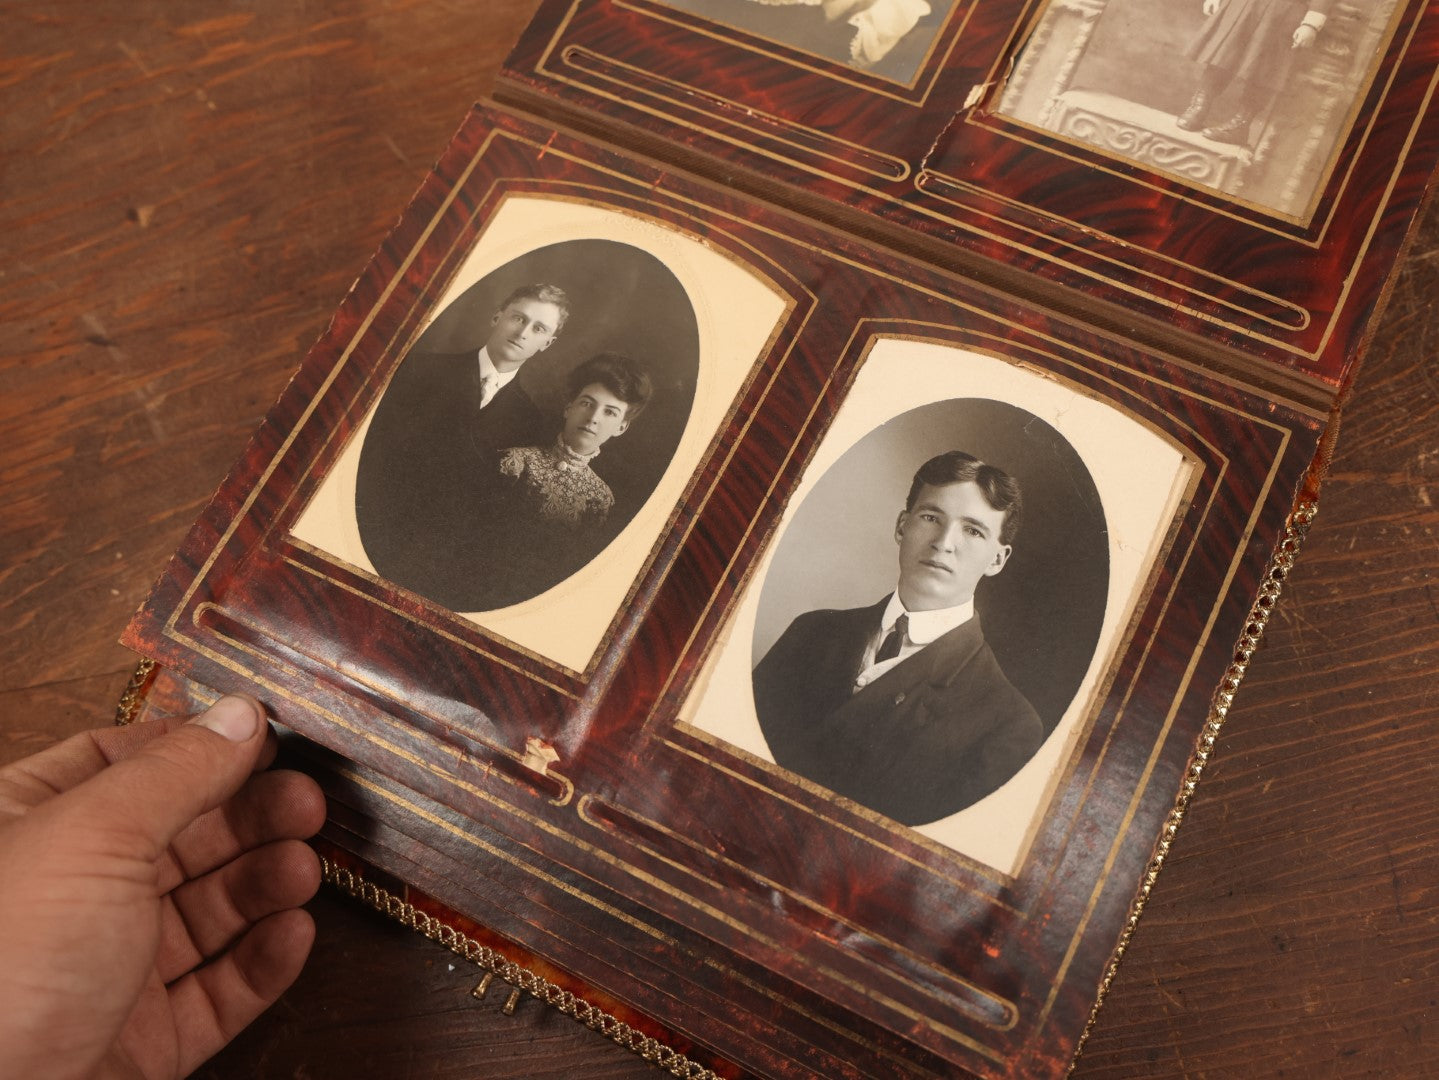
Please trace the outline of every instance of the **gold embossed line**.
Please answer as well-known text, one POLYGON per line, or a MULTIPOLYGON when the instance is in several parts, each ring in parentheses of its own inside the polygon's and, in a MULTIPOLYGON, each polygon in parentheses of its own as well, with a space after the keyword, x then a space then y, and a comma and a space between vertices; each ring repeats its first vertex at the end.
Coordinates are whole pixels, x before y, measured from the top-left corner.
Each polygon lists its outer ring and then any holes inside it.
MULTIPOLYGON (((833 920, 852 933, 867 935, 893 953, 923 966, 939 978, 950 980, 960 988, 956 996, 967 998, 966 1004, 975 1009, 974 1019, 985 1026, 1000 1031, 1012 1030, 1020 1018, 1015 1002, 987 990, 944 967, 934 959, 907 949, 896 941, 839 914, 793 889, 681 834, 638 812, 585 795, 576 806, 581 819, 593 827, 632 845, 672 867, 717 889, 726 888, 716 875, 704 873, 697 862, 708 860, 741 874, 768 890, 784 895, 799 905, 833 920), (701 858, 692 862, 668 855, 657 845, 642 838, 636 830, 627 827, 626 818, 652 830, 701 858), (983 1015, 986 1006, 1001 1017, 997 1020, 983 1015)), ((909 976, 867 961, 884 975, 921 992, 929 990, 909 976)))
POLYGON ((823 132, 646 71, 579 46, 569 46, 562 52, 562 60, 568 66, 592 78, 624 88, 626 101, 633 106, 635 93, 639 92, 672 106, 780 143, 805 156, 821 158, 888 181, 899 182, 908 178, 911 166, 903 159, 874 152, 861 145, 838 139, 823 132))
MULTIPOLYGON (((1148 248, 1141 248, 1115 235, 1071 222, 1074 229, 1082 228, 1086 240, 1097 236, 1128 253, 1134 249, 1169 267, 1188 269, 1210 283, 1208 287, 1187 290, 1194 295, 1237 316, 1249 316, 1282 330, 1300 332, 1308 328, 1313 318, 1310 311, 1282 297, 1235 280, 1209 273, 1197 267, 1148 248), (1224 299, 1215 286, 1233 289, 1257 301, 1264 301, 1278 314, 1266 313, 1257 302, 1249 305, 1224 299)), ((916 178, 915 188, 930 197, 999 224, 1007 224, 1002 216, 984 210, 972 200, 979 196, 1022 211, 1034 211, 1032 206, 988 191, 964 180, 936 170, 926 169, 916 178)), ((1108 256, 1080 242, 1072 242, 1045 233, 1044 240, 1105 265, 1115 273, 1127 271, 1138 280, 1148 280, 1162 285, 1171 282, 1171 276, 1143 268, 1131 259, 1108 256)), ((1029 247, 1028 254, 1045 257, 1042 252, 1029 247)), ((1132 288, 1115 278, 1113 283, 1122 288, 1132 288)), ((1066 261, 1062 255, 1050 261, 1066 261)))

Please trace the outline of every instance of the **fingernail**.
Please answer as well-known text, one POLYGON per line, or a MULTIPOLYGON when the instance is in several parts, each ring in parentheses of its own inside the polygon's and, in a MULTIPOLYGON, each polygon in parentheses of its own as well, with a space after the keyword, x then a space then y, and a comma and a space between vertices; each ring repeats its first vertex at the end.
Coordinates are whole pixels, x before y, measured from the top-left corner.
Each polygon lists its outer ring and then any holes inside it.
POLYGON ((194 723, 216 732, 232 742, 247 742, 255 733, 259 720, 256 708, 252 702, 238 696, 225 696, 195 719, 194 723))

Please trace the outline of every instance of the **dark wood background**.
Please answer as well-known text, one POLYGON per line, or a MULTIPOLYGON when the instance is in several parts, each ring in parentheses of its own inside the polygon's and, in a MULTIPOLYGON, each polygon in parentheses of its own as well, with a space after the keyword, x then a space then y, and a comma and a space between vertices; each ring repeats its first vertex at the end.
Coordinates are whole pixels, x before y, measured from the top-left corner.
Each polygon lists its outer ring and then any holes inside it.
MULTIPOLYGON (((528 17, 532 0, 468 4, 437 0, 102 2, 0 1, 0 507, 0 761, 21 756, 81 728, 107 722, 136 658, 115 643, 120 628, 466 110, 491 85, 496 67, 528 17)), ((1318 520, 1076 1074, 1076 1078, 1417 1077, 1439 1074, 1439 868, 1430 847, 1439 817, 1439 507, 1439 375, 1439 214, 1431 213, 1409 256, 1356 388, 1318 520)), ((478 975, 446 951, 326 890, 314 904, 320 937, 307 973, 279 1005, 201 1073, 206 1077, 632 1078, 658 1074, 634 1057, 532 1000, 505 1017, 498 988, 482 1003, 468 995, 478 975)))

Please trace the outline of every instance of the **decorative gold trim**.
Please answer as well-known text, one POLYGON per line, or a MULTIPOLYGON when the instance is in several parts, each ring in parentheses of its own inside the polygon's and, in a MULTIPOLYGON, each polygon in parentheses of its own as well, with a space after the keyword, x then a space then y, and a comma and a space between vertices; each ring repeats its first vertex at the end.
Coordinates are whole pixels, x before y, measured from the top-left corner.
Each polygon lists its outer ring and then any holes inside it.
POLYGON ((571 44, 562 51, 560 58, 563 63, 591 78, 622 87, 627 95, 643 93, 668 105, 744 129, 756 137, 774 139, 802 154, 810 154, 891 183, 902 183, 911 177, 911 165, 903 158, 880 152, 774 113, 740 103, 713 92, 696 89, 684 83, 626 63, 593 49, 571 44), (637 85, 640 79, 648 81, 652 86, 637 85), (848 150, 852 157, 842 156, 848 150))
POLYGON ((1233 659, 1220 683, 1210 713, 1179 792, 1146 871, 1122 933, 1099 986, 1095 1004, 1077 1043, 1067 1075, 1071 1075, 1093 1028, 1170 849, 1235 696, 1293 567, 1318 510, 1316 499, 1301 500, 1290 516, 1235 648, 1233 659))
POLYGON ((115 726, 125 726, 133 723, 142 705, 146 690, 157 665, 153 659, 143 658, 138 664, 117 701, 114 719, 115 726))
POLYGON ((321 856, 322 880, 359 902, 440 944, 486 971, 474 995, 481 998, 494 975, 514 987, 502 1011, 512 1016, 521 994, 529 994, 672 1075, 690 1080, 721 1080, 719 1075, 578 996, 549 981, 493 949, 474 940, 377 885, 321 856))
MULTIPOLYGON (((290 554, 281 554, 284 563, 314 577, 332 587, 350 593, 375 606, 479 656, 508 669, 564 697, 579 701, 582 688, 567 688, 535 671, 499 655, 488 647, 489 642, 476 642, 448 629, 439 622, 421 622, 400 608, 381 599, 375 594, 330 574, 328 570, 334 566, 374 586, 395 585, 379 575, 368 571, 300 538, 293 533, 286 533, 280 543, 328 565, 322 567, 309 564, 290 554)), ((534 663, 542 664, 580 684, 588 673, 575 671, 513 642, 462 614, 439 608, 438 615, 449 616, 445 623, 461 622, 472 635, 477 631, 522 653, 534 663)), ((317 663, 345 678, 354 678, 336 662, 326 662, 310 656, 317 663)), ((230 613, 218 604, 210 604, 213 608, 228 617, 230 613)), ((257 627, 249 628, 275 640, 274 635, 257 627)))

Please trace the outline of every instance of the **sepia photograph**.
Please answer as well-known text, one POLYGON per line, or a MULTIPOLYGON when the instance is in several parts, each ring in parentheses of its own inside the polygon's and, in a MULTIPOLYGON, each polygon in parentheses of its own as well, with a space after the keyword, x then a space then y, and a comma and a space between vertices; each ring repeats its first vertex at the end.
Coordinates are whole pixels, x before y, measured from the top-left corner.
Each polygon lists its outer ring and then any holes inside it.
POLYGON ((1008 873, 1016 874, 1079 741, 1092 721, 1096 698, 1195 477, 1196 463, 1171 442, 1116 404, 1003 357, 933 341, 878 336, 787 506, 778 527, 679 714, 679 726, 712 746, 718 762, 736 753, 760 770, 788 802, 797 786, 819 818, 860 814, 1008 873))
POLYGON ((1376 63, 1391 35, 1397 0, 1362 3, 1352 0, 1050 0, 1015 60, 996 111, 1018 121, 1289 218, 1307 219, 1372 80, 1376 63))
POLYGON ((952 7, 952 0, 664 0, 667 4, 762 39, 799 50, 846 67, 905 84, 913 83, 952 7))
POLYGON ((390 585, 454 613, 569 671, 583 672, 597 654, 687 485, 791 304, 757 269, 725 255, 721 246, 646 217, 565 198, 517 195, 500 205, 398 362, 373 373, 380 392, 297 518, 291 537, 320 556, 375 578, 377 598, 390 585))
POLYGON ((359 461, 355 505, 361 540, 377 574, 454 611, 484 611, 511 606, 545 592, 606 548, 649 496, 671 460, 693 403, 698 366, 698 331, 692 303, 674 275, 653 254, 609 240, 571 240, 539 248, 488 273, 444 309, 401 361, 369 426, 359 461))
POLYGON ((1085 464, 1058 431, 1028 411, 1000 401, 972 398, 939 402, 904 413, 871 432, 829 469, 799 507, 774 558, 761 593, 753 647, 755 712, 774 763, 885 816, 912 827, 929 824, 969 807, 1007 782, 1030 760, 1073 700, 1098 644, 1108 589, 1108 541, 1103 506, 1085 464))

